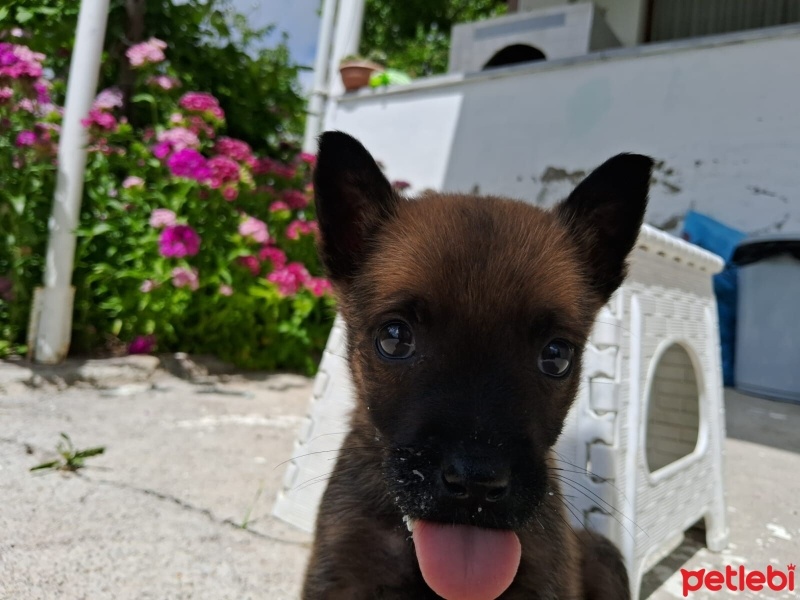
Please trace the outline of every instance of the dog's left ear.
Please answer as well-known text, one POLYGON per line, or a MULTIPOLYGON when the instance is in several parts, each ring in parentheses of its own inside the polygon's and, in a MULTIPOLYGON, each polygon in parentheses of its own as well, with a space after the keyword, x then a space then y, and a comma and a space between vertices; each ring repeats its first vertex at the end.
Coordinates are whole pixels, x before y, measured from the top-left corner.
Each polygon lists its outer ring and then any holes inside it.
POLYGON ((371 249, 372 242, 381 226, 393 216, 399 199, 374 159, 362 144, 354 138, 342 132, 332 131, 321 134, 314 179, 315 199, 321 236, 319 247, 320 255, 329 276, 335 283, 346 284, 356 275, 371 249))
POLYGON ((604 304, 624 280, 627 271, 626 260, 637 239, 646 209, 653 162, 650 157, 634 154, 620 154, 610 159, 595 170, 578 185, 569 197, 554 209, 560 219, 572 232, 585 262, 592 285, 604 304))

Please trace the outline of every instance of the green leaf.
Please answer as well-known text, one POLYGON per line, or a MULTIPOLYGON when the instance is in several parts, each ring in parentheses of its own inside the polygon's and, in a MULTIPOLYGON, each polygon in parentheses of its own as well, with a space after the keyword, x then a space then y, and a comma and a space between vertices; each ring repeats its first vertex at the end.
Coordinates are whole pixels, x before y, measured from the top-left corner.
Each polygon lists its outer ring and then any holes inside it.
POLYGON ((60 461, 50 461, 52 462, 43 463, 34 467, 30 468, 30 471, 34 471, 48 469, 52 469, 57 467, 60 465, 60 461))
POLYGON ((74 454, 74 459, 82 459, 90 457, 104 454, 105 450, 105 447, 98 447, 94 448, 91 448, 79 451, 74 454))
POLYGON ((276 292, 269 288, 261 286, 252 286, 248 288, 248 294, 253 297, 266 299, 270 300, 274 300, 276 296, 276 292))
POLYGON ((10 196, 9 199, 12 207, 17 214, 18 215, 22 215, 25 209, 26 201, 26 197, 23 195, 19 195, 17 196, 10 196))
POLYGON ((54 16, 61 13, 60 8, 54 7, 41 6, 34 9, 34 12, 42 15, 49 16, 54 16))
POLYGON ((134 103, 145 102, 151 104, 157 104, 156 98, 152 94, 146 93, 140 93, 135 95, 130 99, 134 103))
POLYGON ((22 7, 17 7, 16 16, 16 20, 20 25, 25 23, 34 17, 34 13, 30 10, 26 8, 22 7))

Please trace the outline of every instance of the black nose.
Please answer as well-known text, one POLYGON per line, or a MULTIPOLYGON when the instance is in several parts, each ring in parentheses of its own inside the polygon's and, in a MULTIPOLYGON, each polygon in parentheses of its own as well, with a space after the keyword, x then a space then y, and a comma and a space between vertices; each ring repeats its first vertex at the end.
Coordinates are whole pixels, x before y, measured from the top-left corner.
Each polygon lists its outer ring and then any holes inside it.
POLYGON ((454 499, 494 502, 501 500, 508 495, 510 474, 509 469, 490 460, 469 458, 452 460, 442 469, 442 478, 445 494, 454 499))

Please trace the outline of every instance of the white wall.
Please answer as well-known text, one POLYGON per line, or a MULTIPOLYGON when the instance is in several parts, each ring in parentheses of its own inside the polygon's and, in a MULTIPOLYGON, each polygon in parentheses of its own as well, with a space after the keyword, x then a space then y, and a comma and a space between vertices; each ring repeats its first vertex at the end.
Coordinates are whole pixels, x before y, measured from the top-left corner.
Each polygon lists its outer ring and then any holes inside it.
POLYGON ((685 211, 691 207, 748 232, 800 230, 800 27, 787 28, 609 52, 588 57, 512 68, 491 74, 445 76, 382 92, 367 91, 329 106, 325 128, 344 130, 360 138, 387 167, 390 177, 410 181, 416 189, 429 188, 501 194, 548 206, 565 195, 581 175, 615 153, 626 151, 647 153, 662 162, 656 172, 647 221, 671 231, 678 231, 685 211))

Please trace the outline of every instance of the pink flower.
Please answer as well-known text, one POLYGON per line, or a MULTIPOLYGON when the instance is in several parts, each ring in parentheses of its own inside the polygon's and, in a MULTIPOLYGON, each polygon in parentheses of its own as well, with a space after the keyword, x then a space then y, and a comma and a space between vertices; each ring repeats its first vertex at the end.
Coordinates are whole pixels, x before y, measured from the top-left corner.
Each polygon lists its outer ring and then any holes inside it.
POLYGON ((152 335, 147 335, 143 336, 138 336, 128 345, 128 354, 147 354, 153 351, 156 345, 156 337, 152 335))
POLYGON ((304 285, 313 295, 319 297, 332 291, 332 287, 329 281, 325 278, 313 277, 309 277, 304 285))
POLYGON ((140 292, 145 293, 149 293, 154 290, 157 286, 156 282, 150 279, 146 279, 148 280, 143 281, 139 288, 140 292))
POLYGON ((222 195, 225 200, 230 202, 234 200, 238 197, 239 191, 235 186, 226 186, 222 191, 222 195))
POLYGON ((176 152, 169 157, 167 164, 173 175, 199 181, 208 181, 211 177, 211 171, 209 167, 208 162, 197 150, 190 148, 185 148, 176 152))
POLYGON ((202 92, 188 92, 182 96, 179 102, 179 106, 188 110, 199 112, 203 112, 219 106, 219 102, 213 95, 202 92))
POLYGON ((137 68, 151 64, 156 64, 161 62, 166 59, 164 51, 167 47, 166 43, 156 38, 151 38, 150 40, 132 46, 126 51, 126 55, 132 67, 137 68))
POLYGON ((308 197, 303 193, 296 190, 288 190, 283 193, 283 199, 291 209, 304 209, 308 204, 308 197))
POLYGON ((17 105, 20 110, 34 115, 37 111, 37 107, 33 100, 29 98, 22 98, 17 105))
POLYGON ((148 86, 156 87, 168 91, 180 87, 181 83, 178 79, 164 75, 156 75, 148 78, 146 82, 148 86))
POLYGON ((208 167, 211 173, 210 182, 211 187, 216 189, 227 183, 235 183, 239 181, 240 175, 240 167, 234 160, 226 156, 217 155, 208 160, 208 167))
POLYGON ((396 190, 401 191, 410 187, 411 184, 405 181, 401 180, 397 180, 393 182, 392 181, 392 185, 396 190))
POLYGON ((4 300, 8 302, 13 301, 15 297, 13 287, 13 283, 11 279, 7 277, 0 277, 0 299, 4 300))
POLYGON ((226 296, 230 296, 233 295, 233 289, 231 286, 223 284, 224 285, 220 285, 219 290, 220 295, 226 296))
POLYGON ((123 106, 123 96, 121 91, 117 88, 109 88, 100 92, 93 103, 92 108, 97 111, 109 111, 123 106))
POLYGON ((289 239, 296 240, 302 235, 310 235, 319 230, 316 222, 310 222, 295 220, 289 224, 286 230, 286 235, 289 239))
POLYGON ((0 42, 0 79, 6 78, 15 79, 37 79, 42 76, 43 70, 42 63, 45 58, 44 54, 34 52, 27 47, 8 43, 0 42))
POLYGON ((171 148, 170 144, 167 142, 159 142, 152 147, 152 151, 154 156, 160 160, 164 159, 165 157, 169 155, 171 148))
POLYGON ((201 116, 194 115, 190 115, 186 120, 188 128, 198 135, 203 134, 209 138, 213 138, 215 134, 214 128, 204 121, 201 116))
POLYGON ((173 227, 176 223, 176 215, 172 210, 160 208, 152 211, 149 221, 150 226, 157 229, 165 227, 173 227))
POLYGON ((256 175, 262 175, 266 174, 271 173, 276 163, 271 159, 267 157, 264 157, 256 160, 253 166, 253 173, 256 175))
POLYGON ((187 269, 183 267, 177 267, 172 270, 172 283, 174 287, 179 288, 188 287, 193 291, 199 289, 199 277, 197 269, 187 269))
POLYGON ((51 104, 51 98, 49 92, 49 82, 40 79, 33 84, 33 88, 36 93, 36 99, 39 104, 51 104))
POLYGON ((14 95, 13 89, 9 87, 0 87, 0 105, 12 99, 14 95))
POLYGON ((289 296, 293 295, 303 286, 310 276, 304 265, 298 262, 293 262, 281 268, 278 268, 267 276, 267 280, 277 285, 279 293, 285 296, 289 296))
POLYGON ((281 177, 289 179, 293 178, 296 174, 296 168, 292 166, 280 163, 274 163, 272 167, 272 173, 281 177))
POLYGON ((215 97, 210 94, 201 92, 187 92, 179 101, 179 106, 191 112, 197 112, 213 118, 217 120, 224 120, 224 113, 219 105, 219 101, 215 97))
POLYGON ((125 189, 130 189, 136 187, 143 187, 145 183, 143 179, 137 176, 127 176, 123 181, 121 186, 125 189))
POLYGON ((116 129, 117 125, 117 120, 112 114, 100 111, 96 109, 91 109, 87 118, 82 120, 81 122, 84 127, 95 127, 104 131, 112 131, 116 129))
POLYGON ((296 167, 284 164, 266 157, 265 158, 257 159, 253 164, 253 173, 257 175, 273 174, 285 178, 292 179, 296 174, 296 167))
POLYGON ((25 130, 19 133, 16 138, 15 145, 18 147, 22 147, 33 146, 37 140, 36 135, 33 131, 25 130))
POLYGON ((255 256, 250 255, 246 256, 238 257, 238 263, 248 269, 254 277, 260 273, 260 264, 258 260, 255 256))
POLYGON ((248 164, 253 158, 252 149, 246 142, 228 137, 220 137, 216 143, 214 149, 219 154, 228 157, 242 163, 248 164))
POLYGON ((291 210, 288 204, 282 200, 278 200, 269 205, 269 212, 277 212, 280 210, 291 210))
POLYGON ((266 223, 254 217, 248 217, 239 224, 238 230, 239 234, 252 240, 259 243, 266 243, 269 239, 268 229, 266 223))
POLYGON ((300 160, 305 163, 312 166, 316 164, 316 155, 306 152, 302 152, 299 156, 300 160))
POLYGON ((162 256, 167 257, 181 258, 187 256, 193 256, 198 253, 201 241, 200 236, 189 225, 172 225, 165 228, 161 234, 159 240, 159 250, 162 256))
POLYGON ((276 201, 271 204, 269 208, 270 212, 276 212, 286 210, 290 210, 289 206, 286 202, 280 201, 276 201))
POLYGON ((197 134, 186 128, 180 127, 176 127, 157 133, 157 142, 169 145, 170 151, 178 151, 187 148, 197 148, 201 145, 197 134))
POLYGON ((284 267, 287 262, 287 255, 281 250, 274 246, 263 246, 259 252, 258 256, 261 261, 271 261, 273 269, 278 269, 284 267))

